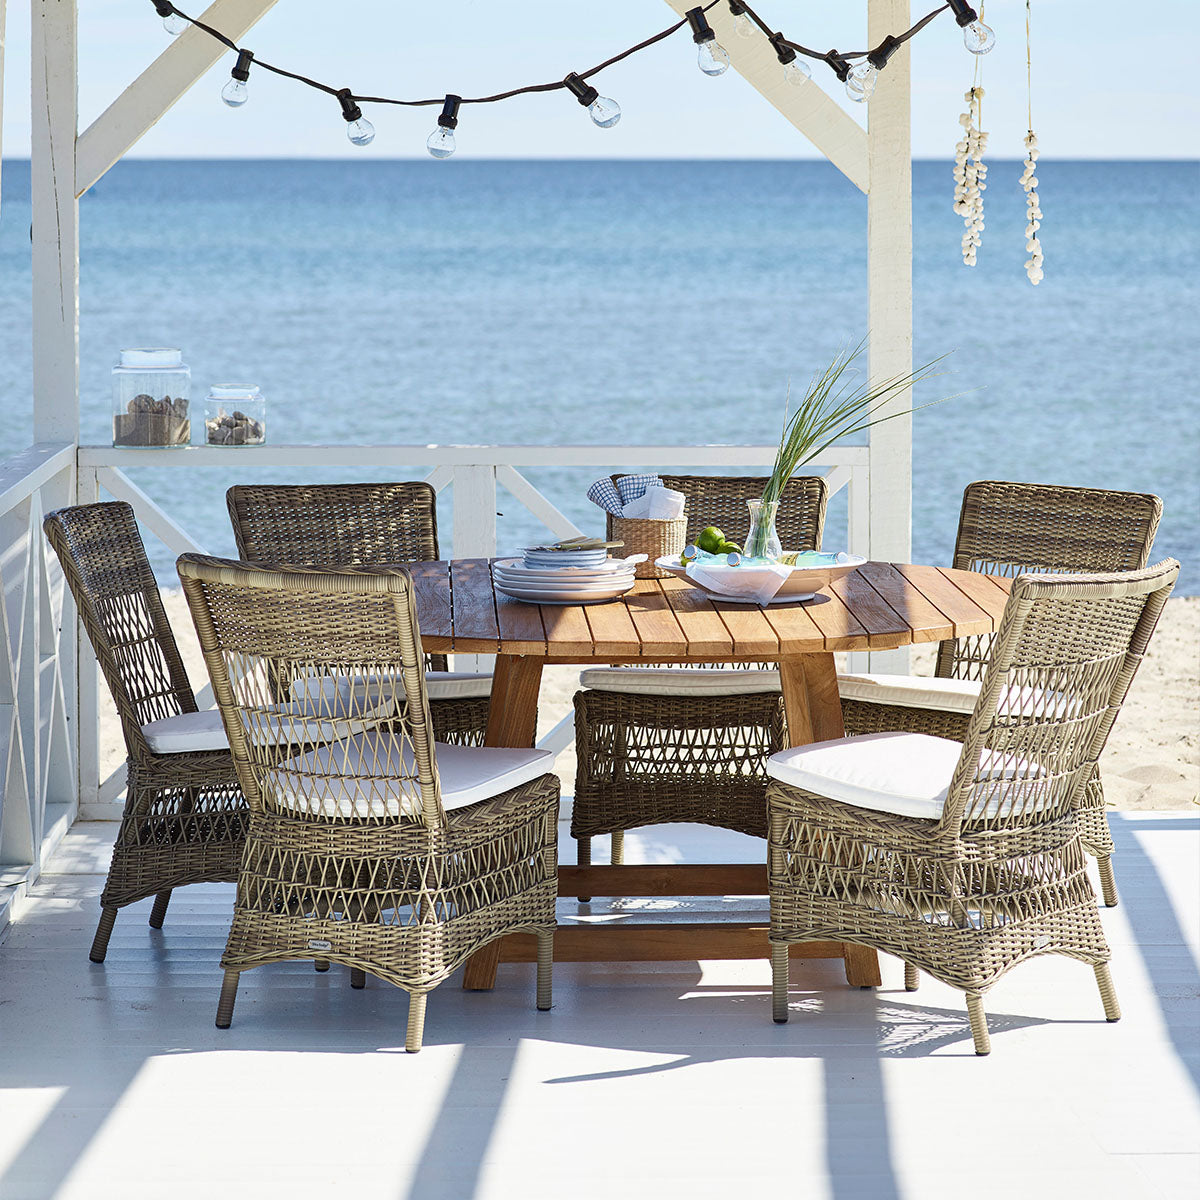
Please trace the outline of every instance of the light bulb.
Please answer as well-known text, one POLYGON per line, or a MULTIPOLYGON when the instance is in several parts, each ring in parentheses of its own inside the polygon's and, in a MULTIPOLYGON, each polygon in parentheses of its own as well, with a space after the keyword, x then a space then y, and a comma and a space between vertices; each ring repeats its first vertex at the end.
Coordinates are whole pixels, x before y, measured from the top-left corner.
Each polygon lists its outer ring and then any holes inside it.
POLYGON ((799 86, 811 79, 811 69, 803 57, 797 55, 796 57, 784 65, 784 76, 787 82, 795 86, 799 86))
POLYGON ((963 26, 963 37, 966 48, 973 54, 980 55, 988 53, 994 47, 996 38, 993 30, 981 21, 977 19, 963 26))
POLYGON ((455 153, 456 145, 454 130, 439 124, 429 136, 426 143, 429 152, 435 159, 446 159, 455 153))
POLYGON ((375 129, 372 123, 365 118, 361 118, 347 123, 346 130, 349 141, 356 146, 365 146, 371 143, 375 136, 375 129))
POLYGON ((864 61, 851 68, 845 82, 846 91, 849 98, 857 102, 863 102, 868 101, 875 89, 878 75, 877 69, 868 62, 864 61))
POLYGON ((753 22, 749 16, 743 11, 734 17, 734 27, 736 35, 743 38, 749 38, 753 36, 756 30, 753 22))
POLYGON ((615 101, 607 97, 599 96, 586 108, 589 116, 595 125, 605 129, 613 127, 621 120, 621 109, 615 101))
POLYGON ((714 77, 724 74, 730 65, 730 60, 727 52, 715 39, 698 43, 697 61, 699 68, 704 74, 714 77))
POLYGON ((173 12, 163 19, 163 24, 166 31, 172 36, 177 36, 185 31, 188 26, 189 22, 177 13, 173 12))
POLYGON ((248 89, 244 81, 232 78, 225 84, 220 97, 227 106, 234 108, 244 105, 248 99, 248 89))

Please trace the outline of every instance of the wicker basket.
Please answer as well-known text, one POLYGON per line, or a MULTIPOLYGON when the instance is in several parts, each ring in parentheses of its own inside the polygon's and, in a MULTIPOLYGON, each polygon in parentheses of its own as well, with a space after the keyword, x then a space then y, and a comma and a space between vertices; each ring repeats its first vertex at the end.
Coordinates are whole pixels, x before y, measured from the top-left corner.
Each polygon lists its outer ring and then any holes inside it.
POLYGON ((608 540, 623 540, 624 546, 619 553, 625 556, 641 553, 647 554, 647 561, 637 564, 635 574, 637 578, 669 578, 670 574, 655 567, 654 562, 659 556, 681 554, 686 544, 687 519, 683 517, 665 520, 624 518, 609 514, 608 519, 608 540))

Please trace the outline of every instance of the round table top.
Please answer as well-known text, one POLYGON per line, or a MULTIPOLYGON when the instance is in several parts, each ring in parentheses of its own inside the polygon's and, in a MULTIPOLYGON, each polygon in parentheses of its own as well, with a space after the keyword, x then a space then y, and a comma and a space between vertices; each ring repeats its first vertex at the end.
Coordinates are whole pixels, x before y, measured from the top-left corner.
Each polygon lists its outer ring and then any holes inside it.
POLYGON ((423 646, 427 652, 493 653, 536 656, 571 663, 653 658, 719 662, 774 660, 786 655, 886 649, 996 632, 1012 583, 1008 578, 929 566, 869 562, 805 602, 765 607, 718 602, 680 579, 641 580, 620 600, 585 606, 543 606, 517 601, 496 592, 487 558, 410 564, 423 646))

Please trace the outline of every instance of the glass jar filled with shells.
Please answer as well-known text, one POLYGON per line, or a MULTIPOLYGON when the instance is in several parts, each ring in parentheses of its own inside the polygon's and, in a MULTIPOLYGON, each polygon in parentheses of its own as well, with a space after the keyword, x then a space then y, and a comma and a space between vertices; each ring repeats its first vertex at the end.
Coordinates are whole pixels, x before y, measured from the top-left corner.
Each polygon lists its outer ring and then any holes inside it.
POLYGON ((214 385, 209 391, 205 404, 205 431, 207 444, 226 446, 259 445, 265 443, 265 415, 266 399, 257 386, 232 385, 214 385))
POLYGON ((181 350, 166 348, 121 350, 119 365, 113 368, 113 445, 118 446, 186 446, 190 441, 191 428, 189 415, 190 369, 183 363, 181 350))

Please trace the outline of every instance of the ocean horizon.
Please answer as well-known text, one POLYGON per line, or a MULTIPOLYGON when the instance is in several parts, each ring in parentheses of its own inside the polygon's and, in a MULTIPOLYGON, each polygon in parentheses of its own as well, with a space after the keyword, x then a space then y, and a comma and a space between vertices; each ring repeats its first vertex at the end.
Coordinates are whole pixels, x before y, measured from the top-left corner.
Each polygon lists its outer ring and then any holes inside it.
MULTIPOLYGON (((772 443, 777 439, 787 393, 866 332, 866 199, 827 162, 804 160, 468 160, 124 159, 81 202, 81 441, 110 443, 110 372, 122 347, 177 344, 192 368, 193 440, 204 393, 210 383, 256 382, 268 397, 268 440, 278 443, 772 443)), ((1194 395, 1198 163, 1185 160, 1053 160, 1039 163, 1046 279, 1037 289, 1026 281, 1020 161, 991 159, 979 266, 962 265, 949 161, 914 162, 914 362, 949 354, 943 375, 918 389, 917 404, 956 396, 914 417, 914 560, 948 562, 963 488, 973 478, 1004 478, 1156 492, 1167 506, 1154 554, 1181 558, 1180 594, 1200 593, 1200 492, 1194 395)), ((0 456, 29 444, 29 162, 6 158, 0 183, 0 380, 5 397, 0 456)), ((282 472, 255 468, 248 448, 245 469, 133 470, 130 475, 213 553, 233 552, 222 493, 231 482, 285 478, 282 472)), ((585 529, 601 520, 581 494, 597 470, 537 469, 527 475, 585 529)), ((512 502, 499 521, 500 550, 516 550, 542 528, 512 502)), ((844 505, 833 505, 825 543, 836 550, 845 538, 844 505)), ((160 579, 172 582, 171 555, 149 543, 160 579)), ((367 478, 374 472, 323 471, 312 479, 367 478)))

